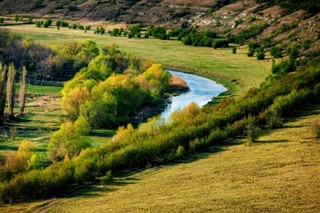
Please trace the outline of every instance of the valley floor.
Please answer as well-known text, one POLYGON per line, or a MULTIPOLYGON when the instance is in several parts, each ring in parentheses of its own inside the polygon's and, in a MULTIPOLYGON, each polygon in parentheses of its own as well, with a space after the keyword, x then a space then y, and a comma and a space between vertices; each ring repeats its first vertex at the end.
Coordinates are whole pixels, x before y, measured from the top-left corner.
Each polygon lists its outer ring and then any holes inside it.
POLYGON ((286 123, 284 127, 271 132, 267 131, 259 138, 257 143, 247 146, 244 139, 233 140, 227 145, 214 148, 211 153, 199 154, 177 164, 149 169, 116 179, 114 184, 110 186, 89 186, 79 191, 71 193, 65 197, 41 201, 0 207, 0 212, 17 212, 21 211, 38 212, 320 212, 320 141, 315 138, 313 123, 319 120, 320 109, 312 106, 302 113, 299 118, 286 123))

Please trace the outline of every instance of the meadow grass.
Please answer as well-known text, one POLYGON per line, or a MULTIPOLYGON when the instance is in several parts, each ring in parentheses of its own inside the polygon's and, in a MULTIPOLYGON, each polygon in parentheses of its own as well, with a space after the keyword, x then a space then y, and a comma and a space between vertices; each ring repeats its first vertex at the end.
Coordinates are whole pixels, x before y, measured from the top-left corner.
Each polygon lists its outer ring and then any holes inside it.
POLYGON ((121 50, 160 63, 169 68, 176 68, 181 70, 190 71, 194 73, 208 77, 223 83, 230 88, 236 87, 236 94, 242 94, 252 87, 258 87, 261 82, 271 73, 271 60, 259 61, 254 58, 247 57, 246 53, 247 51, 245 47, 238 48, 237 54, 232 54, 230 48, 220 49, 216 50, 212 48, 187 46, 178 41, 174 40, 142 39, 129 39, 125 37, 113 37, 106 35, 96 35, 91 31, 86 32, 79 30, 75 30, 62 28, 58 31, 55 27, 47 28, 37 28, 32 25, 24 25, 20 26, 14 26, 2 27, 9 29, 26 37, 50 46, 57 47, 66 42, 79 42, 85 39, 95 40, 100 48, 108 44, 117 44, 121 50))
POLYGON ((298 119, 293 119, 282 128, 271 131, 266 129, 252 146, 245 145, 245 139, 231 140, 228 145, 213 148, 210 153, 206 153, 195 155, 176 164, 149 169, 139 172, 135 172, 115 179, 113 184, 108 186, 90 185, 80 190, 73 192, 63 197, 42 201, 3 206, 1 210, 8 212, 24 211, 47 212, 176 212, 320 212, 320 179, 319 175, 320 167, 320 143, 316 139, 312 125, 318 118, 320 113, 319 107, 311 107, 304 110, 298 119))

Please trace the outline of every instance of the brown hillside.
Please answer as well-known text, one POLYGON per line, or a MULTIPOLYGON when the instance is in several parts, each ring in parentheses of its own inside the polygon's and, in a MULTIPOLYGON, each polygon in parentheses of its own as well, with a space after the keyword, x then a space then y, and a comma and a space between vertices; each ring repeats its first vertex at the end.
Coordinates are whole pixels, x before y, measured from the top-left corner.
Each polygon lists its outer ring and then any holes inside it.
POLYGON ((231 4, 229 0, 98 0, 59 0, 55 1, 45 0, 19 0, 15 1, 9 0, 0 0, 0 16, 11 16, 16 14, 38 18, 48 18, 74 20, 79 20, 106 22, 104 21, 129 24, 134 23, 141 23, 145 25, 161 25, 169 28, 176 28, 182 25, 198 26, 200 30, 206 29, 224 34, 228 33, 237 34, 246 29, 261 25, 266 23, 267 27, 258 36, 251 38, 251 40, 266 41, 279 46, 284 50, 288 48, 292 42, 296 42, 301 45, 305 42, 311 43, 310 47, 303 49, 304 53, 311 52, 315 50, 320 46, 319 42, 320 34, 320 18, 319 14, 310 14, 304 10, 300 10, 288 12, 278 6, 274 6, 267 4, 259 4, 254 0, 241 1, 231 4))

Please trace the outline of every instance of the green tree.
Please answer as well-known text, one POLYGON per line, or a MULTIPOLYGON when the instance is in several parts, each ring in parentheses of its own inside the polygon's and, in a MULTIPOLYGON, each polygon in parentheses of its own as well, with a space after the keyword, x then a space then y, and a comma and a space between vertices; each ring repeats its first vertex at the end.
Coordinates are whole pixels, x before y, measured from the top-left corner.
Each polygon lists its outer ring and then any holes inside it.
POLYGON ((54 133, 50 141, 48 148, 48 152, 51 159, 51 160, 56 161, 60 161, 67 157, 71 159, 73 157, 78 156, 83 149, 90 147, 91 143, 84 137, 79 134, 74 127, 74 124, 71 122, 66 122, 61 125, 60 130, 54 133))
POLYGON ((25 106, 26 90, 26 79, 27 71, 25 66, 24 65, 22 72, 21 79, 20 77, 20 82, 19 99, 19 113, 20 115, 24 113, 25 106))
POLYGON ((7 67, 2 65, 1 61, 0 64, 0 125, 2 125, 4 121, 4 116, 3 118, 5 108, 6 100, 6 91, 7 73, 7 67))

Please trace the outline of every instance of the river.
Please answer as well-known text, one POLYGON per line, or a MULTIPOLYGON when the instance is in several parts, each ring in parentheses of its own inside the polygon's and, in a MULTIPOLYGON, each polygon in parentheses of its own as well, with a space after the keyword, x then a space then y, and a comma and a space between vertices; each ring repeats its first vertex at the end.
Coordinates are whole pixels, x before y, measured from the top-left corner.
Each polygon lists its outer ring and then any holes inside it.
POLYGON ((171 113, 177 110, 181 110, 191 103, 194 102, 198 104, 198 106, 202 107, 212 100, 212 98, 216 97, 221 93, 226 91, 227 89, 223 86, 209 79, 194 75, 181 72, 168 70, 170 74, 175 75, 181 78, 186 81, 188 85, 190 90, 188 92, 180 94, 181 95, 171 97, 171 102, 161 114, 161 117, 167 121, 169 120, 171 113))

